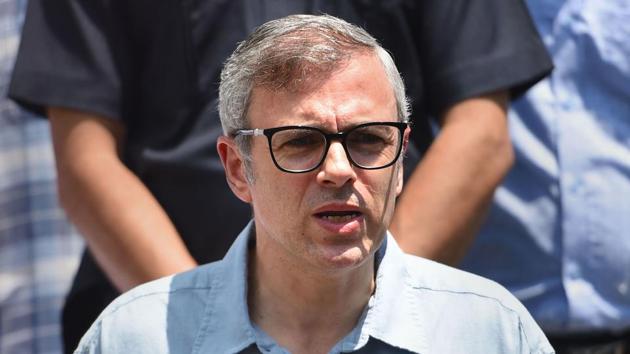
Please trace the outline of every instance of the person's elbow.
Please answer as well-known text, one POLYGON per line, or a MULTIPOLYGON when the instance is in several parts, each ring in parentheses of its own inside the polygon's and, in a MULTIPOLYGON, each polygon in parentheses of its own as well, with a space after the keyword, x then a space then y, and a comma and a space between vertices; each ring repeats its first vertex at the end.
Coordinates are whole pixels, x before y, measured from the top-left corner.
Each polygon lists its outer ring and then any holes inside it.
POLYGON ((515 161, 515 153, 507 125, 497 129, 485 131, 480 140, 481 150, 484 151, 485 160, 489 170, 492 171, 492 176, 497 179, 495 180, 498 185, 512 167, 515 161))

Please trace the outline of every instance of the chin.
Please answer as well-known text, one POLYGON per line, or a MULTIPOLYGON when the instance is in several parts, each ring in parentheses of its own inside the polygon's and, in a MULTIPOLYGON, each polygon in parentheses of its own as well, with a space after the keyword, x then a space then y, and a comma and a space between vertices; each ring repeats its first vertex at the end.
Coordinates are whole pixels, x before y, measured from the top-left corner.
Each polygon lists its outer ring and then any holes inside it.
POLYGON ((323 252, 321 260, 325 268, 333 270, 350 269, 361 266, 371 255, 364 249, 357 246, 341 249, 337 248, 333 250, 332 249, 328 249, 323 252))

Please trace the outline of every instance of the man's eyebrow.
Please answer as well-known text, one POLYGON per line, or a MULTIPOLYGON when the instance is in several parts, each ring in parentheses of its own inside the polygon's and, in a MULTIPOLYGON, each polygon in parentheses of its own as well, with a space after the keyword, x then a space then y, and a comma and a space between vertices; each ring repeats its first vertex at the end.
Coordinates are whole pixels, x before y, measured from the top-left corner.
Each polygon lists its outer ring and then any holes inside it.
POLYGON ((340 130, 333 130, 321 124, 300 124, 296 126, 303 127, 314 128, 319 130, 327 134, 334 133, 344 132, 349 130, 355 127, 357 125, 353 125, 340 130))
POLYGON ((305 122, 302 124, 296 124, 296 126, 304 127, 308 127, 315 128, 327 133, 333 133, 344 132, 352 129, 360 125, 368 123, 378 122, 374 120, 364 120, 366 121, 353 122, 347 125, 343 125, 343 129, 338 129, 333 131, 320 122, 305 122))

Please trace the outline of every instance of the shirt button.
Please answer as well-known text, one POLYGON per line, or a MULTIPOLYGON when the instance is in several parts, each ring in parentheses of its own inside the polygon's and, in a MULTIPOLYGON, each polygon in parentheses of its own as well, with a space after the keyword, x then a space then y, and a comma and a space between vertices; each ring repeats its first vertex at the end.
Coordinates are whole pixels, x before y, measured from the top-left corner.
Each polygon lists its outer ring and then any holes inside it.
POLYGON ((558 198, 560 194, 558 186, 554 184, 549 187, 549 192, 552 197, 557 198, 558 198))
POLYGON ((565 270, 565 274, 568 278, 569 279, 574 280, 579 278, 578 276, 579 272, 578 268, 573 262, 566 264, 565 270))
POLYGON ((629 284, 627 282, 623 282, 619 284, 617 288, 618 292, 623 296, 624 296, 628 295, 630 288, 629 284))

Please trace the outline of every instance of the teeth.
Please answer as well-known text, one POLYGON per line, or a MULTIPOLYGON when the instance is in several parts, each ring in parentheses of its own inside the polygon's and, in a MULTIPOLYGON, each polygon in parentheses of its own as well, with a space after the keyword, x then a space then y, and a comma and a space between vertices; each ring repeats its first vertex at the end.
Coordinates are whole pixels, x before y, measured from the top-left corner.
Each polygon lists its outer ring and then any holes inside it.
POLYGON ((326 215, 322 217, 324 219, 329 221, 338 222, 344 222, 349 221, 355 217, 357 215, 353 214, 348 214, 350 215, 341 215, 343 216, 337 215, 326 215))

